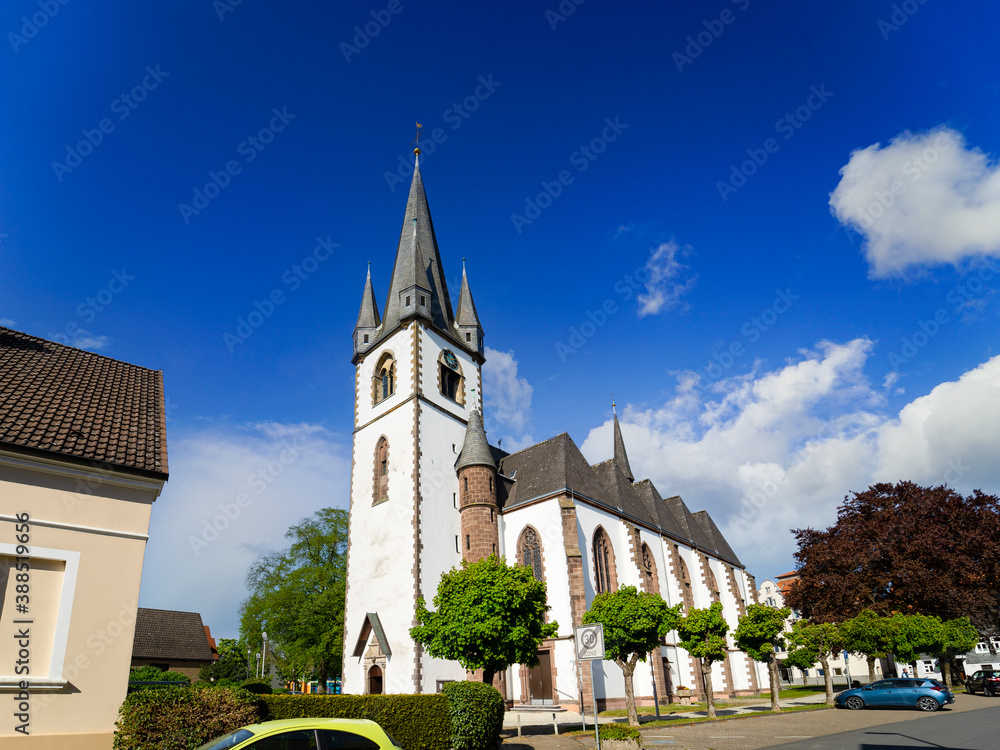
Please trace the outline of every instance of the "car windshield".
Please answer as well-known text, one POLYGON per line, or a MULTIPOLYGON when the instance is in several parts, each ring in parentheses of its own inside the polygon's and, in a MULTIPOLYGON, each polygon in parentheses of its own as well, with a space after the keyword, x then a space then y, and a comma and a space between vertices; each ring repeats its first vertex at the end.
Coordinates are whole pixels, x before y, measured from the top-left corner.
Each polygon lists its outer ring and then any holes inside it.
POLYGON ((239 729, 224 736, 210 741, 200 746, 197 750, 224 750, 232 747, 254 736, 252 732, 246 729, 239 729))
POLYGON ((387 732, 386 735, 392 744, 396 747, 401 748, 401 750, 402 750, 403 746, 390 735, 387 732))

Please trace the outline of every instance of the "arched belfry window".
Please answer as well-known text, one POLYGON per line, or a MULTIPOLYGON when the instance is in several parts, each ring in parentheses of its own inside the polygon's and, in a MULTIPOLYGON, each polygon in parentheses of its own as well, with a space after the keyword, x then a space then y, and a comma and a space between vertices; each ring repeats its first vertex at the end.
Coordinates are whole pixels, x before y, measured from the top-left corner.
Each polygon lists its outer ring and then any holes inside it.
POLYGON ((373 394, 372 402, 375 406, 395 394, 397 371, 395 358, 391 352, 385 352, 379 359, 373 374, 372 384, 373 394))
POLYGON ((387 494, 388 484, 389 460, 388 441, 383 435, 379 440, 376 446, 374 468, 373 493, 373 504, 377 504, 388 500, 387 494))
POLYGON ((465 404, 465 397, 464 378, 459 360, 451 350, 446 349, 441 352, 438 360, 439 380, 439 390, 444 396, 461 404, 465 404))
POLYGON ((526 527, 522 533, 518 547, 518 562, 531 570, 535 578, 540 581, 544 581, 542 561, 542 554, 539 536, 534 528, 530 527, 526 527))
POLYGON ((605 530, 599 527, 594 535, 593 546, 593 552, 596 593, 610 592, 617 590, 616 572, 613 547, 605 530))

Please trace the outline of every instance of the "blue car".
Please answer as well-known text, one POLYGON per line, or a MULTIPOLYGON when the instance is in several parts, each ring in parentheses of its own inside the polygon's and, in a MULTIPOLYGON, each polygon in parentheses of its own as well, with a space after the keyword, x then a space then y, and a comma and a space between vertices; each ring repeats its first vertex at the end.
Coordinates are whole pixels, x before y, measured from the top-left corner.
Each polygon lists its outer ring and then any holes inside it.
POLYGON ((860 688, 843 691, 835 696, 836 706, 856 710, 860 710, 867 707, 914 707, 923 711, 935 711, 948 704, 954 703, 956 697, 944 684, 934 679, 904 678, 895 678, 878 681, 860 688))

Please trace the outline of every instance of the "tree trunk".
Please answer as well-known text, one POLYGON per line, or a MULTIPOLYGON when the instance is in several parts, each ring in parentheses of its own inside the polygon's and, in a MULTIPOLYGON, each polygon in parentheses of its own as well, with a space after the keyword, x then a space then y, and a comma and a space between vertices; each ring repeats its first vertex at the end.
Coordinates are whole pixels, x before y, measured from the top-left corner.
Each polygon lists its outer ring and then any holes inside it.
POLYGON ((776 655, 772 652, 769 656, 768 661, 768 668, 771 698, 771 712, 780 712, 779 700, 780 684, 776 655))
POLYGON ((828 656, 824 654, 820 654, 819 659, 824 673, 824 677, 826 700, 826 705, 830 706, 834 706, 833 687, 833 677, 830 669, 828 656))
POLYGON ((945 685, 950 689, 952 688, 951 661, 948 656, 940 658, 940 662, 942 666, 942 673, 945 685))
POLYGON ((712 685, 712 664, 703 660, 702 665, 703 680, 706 692, 707 712, 708 719, 716 719, 716 714, 714 692, 712 685))
POLYGON ((875 674, 875 662, 876 660, 874 656, 868 656, 867 660, 869 672, 869 684, 874 683, 876 679, 875 674))
POLYGON ((633 683, 634 667, 637 659, 634 657, 627 662, 617 659, 614 661, 623 671, 626 703, 629 725, 633 727, 640 727, 636 709, 633 683))
POLYGON ((482 682, 488 685, 492 685, 496 672, 490 669, 483 669, 482 678, 482 682))

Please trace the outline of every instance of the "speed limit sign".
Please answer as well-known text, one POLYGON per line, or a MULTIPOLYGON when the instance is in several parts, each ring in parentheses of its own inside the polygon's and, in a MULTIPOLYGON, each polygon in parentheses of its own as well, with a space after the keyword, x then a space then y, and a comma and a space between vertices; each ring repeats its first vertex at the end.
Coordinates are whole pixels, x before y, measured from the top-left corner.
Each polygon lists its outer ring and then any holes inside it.
POLYGON ((574 629, 577 655, 578 660, 604 660, 605 653, 602 624, 598 623, 578 627, 574 629))

